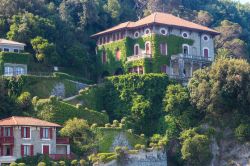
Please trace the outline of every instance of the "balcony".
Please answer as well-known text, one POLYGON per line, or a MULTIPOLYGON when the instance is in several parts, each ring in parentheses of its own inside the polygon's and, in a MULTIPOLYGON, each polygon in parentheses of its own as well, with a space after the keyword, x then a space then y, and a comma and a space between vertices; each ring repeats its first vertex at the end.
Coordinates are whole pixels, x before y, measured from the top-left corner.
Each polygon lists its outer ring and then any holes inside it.
POLYGON ((150 54, 142 53, 144 54, 135 55, 127 57, 127 62, 138 60, 143 59, 151 59, 152 57, 152 55, 150 54))
POLYGON ((171 56, 171 60, 183 59, 187 60, 196 61, 205 62, 209 62, 209 63, 213 61, 212 57, 206 57, 194 55, 186 54, 177 54, 179 55, 175 55, 171 56))
POLYGON ((49 157, 54 160, 58 160, 65 159, 71 160, 75 157, 74 156, 73 154, 49 154, 49 157))
POLYGON ((59 137, 60 138, 56 138, 56 144, 69 144, 70 140, 69 142, 69 138, 65 138, 59 137))
POLYGON ((0 137, 0 144, 14 144, 14 137, 13 136, 10 136, 6 137, 0 137))

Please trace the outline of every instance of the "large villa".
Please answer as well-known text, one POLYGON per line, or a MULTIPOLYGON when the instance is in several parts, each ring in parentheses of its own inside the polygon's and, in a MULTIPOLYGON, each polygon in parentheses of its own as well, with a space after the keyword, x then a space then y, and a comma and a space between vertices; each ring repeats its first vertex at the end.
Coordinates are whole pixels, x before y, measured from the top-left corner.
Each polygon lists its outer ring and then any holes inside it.
POLYGON ((135 22, 125 22, 106 30, 93 35, 91 36, 97 40, 97 47, 96 51, 100 61, 99 61, 102 67, 102 77, 110 75, 117 75, 125 73, 136 73, 140 74, 149 73, 167 73, 171 78, 180 79, 187 79, 192 76, 192 73, 196 70, 204 67, 210 65, 214 58, 214 37, 219 34, 218 32, 205 26, 199 25, 194 23, 169 14, 157 12, 135 22))

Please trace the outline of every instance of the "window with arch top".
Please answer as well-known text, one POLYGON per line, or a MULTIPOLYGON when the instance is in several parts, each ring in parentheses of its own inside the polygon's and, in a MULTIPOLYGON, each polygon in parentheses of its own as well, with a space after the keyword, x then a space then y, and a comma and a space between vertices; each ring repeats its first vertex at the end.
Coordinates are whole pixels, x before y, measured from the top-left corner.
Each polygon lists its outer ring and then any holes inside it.
POLYGON ((134 55, 139 55, 139 44, 135 44, 134 47, 134 55))
POLYGON ((145 50, 147 55, 150 55, 151 53, 151 46, 150 42, 146 42, 145 45, 145 50))

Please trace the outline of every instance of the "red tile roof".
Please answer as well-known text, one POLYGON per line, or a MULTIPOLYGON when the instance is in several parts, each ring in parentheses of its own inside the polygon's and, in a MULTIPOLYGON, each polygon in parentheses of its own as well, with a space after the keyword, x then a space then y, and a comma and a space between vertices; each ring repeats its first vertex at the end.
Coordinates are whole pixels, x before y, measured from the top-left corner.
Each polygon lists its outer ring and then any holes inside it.
POLYGON ((0 120, 0 126, 36 126, 53 127, 61 127, 60 125, 53 123, 49 122, 34 118, 30 117, 25 117, 14 116, 4 119, 0 120))
POLYGON ((104 31, 92 35, 93 37, 117 30, 125 29, 134 28, 147 25, 152 23, 159 24, 167 25, 171 27, 177 27, 186 29, 190 29, 200 31, 205 31, 209 33, 216 35, 220 33, 212 29, 183 19, 170 14, 164 13, 156 12, 142 19, 135 22, 128 22, 122 23, 118 25, 104 31))
POLYGON ((5 39, 0 39, 0 46, 2 44, 15 45, 25 46, 26 44, 14 41, 5 39))

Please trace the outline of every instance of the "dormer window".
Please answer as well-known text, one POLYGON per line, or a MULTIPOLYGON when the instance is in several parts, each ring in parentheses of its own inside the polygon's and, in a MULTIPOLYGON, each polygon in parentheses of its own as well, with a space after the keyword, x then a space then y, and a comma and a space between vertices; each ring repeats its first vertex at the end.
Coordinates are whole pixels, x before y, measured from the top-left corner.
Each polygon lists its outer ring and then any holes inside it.
POLYGON ((144 34, 148 35, 148 33, 149 35, 151 31, 148 27, 146 30, 145 28, 144 34))
POLYGON ((189 36, 187 32, 183 32, 182 35, 183 38, 188 38, 189 36))
POLYGON ((139 32, 137 30, 134 34, 134 37, 137 38, 139 37, 139 32))

